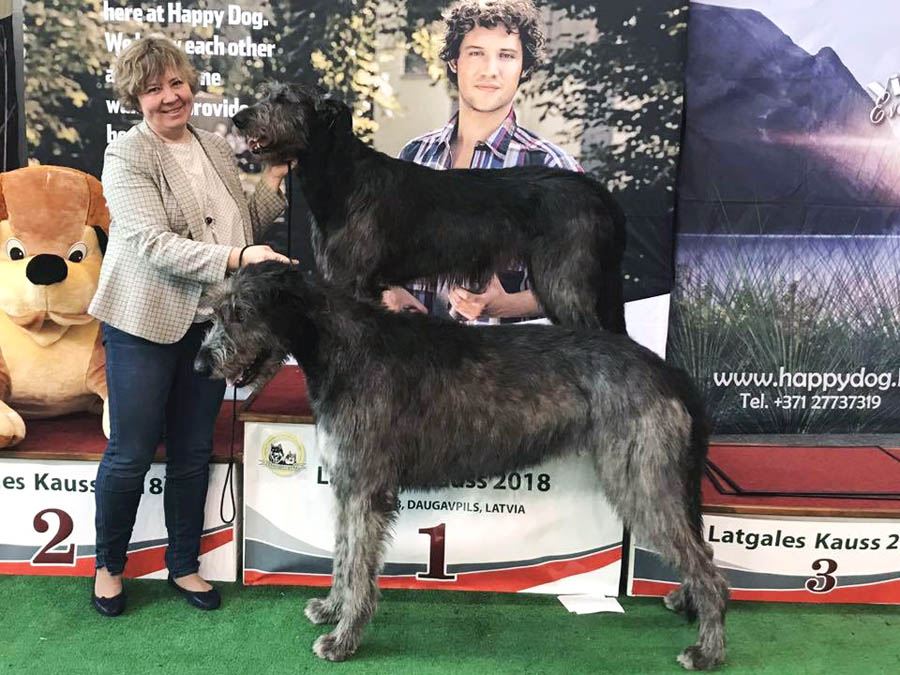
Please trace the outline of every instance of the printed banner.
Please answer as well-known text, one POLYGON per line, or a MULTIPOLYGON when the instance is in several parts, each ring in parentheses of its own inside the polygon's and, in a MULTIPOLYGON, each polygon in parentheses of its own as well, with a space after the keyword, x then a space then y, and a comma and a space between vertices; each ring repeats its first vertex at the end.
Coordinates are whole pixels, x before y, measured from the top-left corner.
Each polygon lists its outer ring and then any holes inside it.
MULTIPOLYGON (((399 513, 387 551, 380 586, 386 588, 405 588, 573 594, 617 595, 621 567, 622 525, 596 487, 595 472, 588 458, 570 458, 490 479, 476 480, 439 490, 402 492, 398 499, 399 513)), ((244 481, 244 584, 288 584, 326 586, 331 584, 335 502, 320 457, 314 426, 247 422, 245 428, 244 481)))
POLYGON ((148 34, 163 34, 179 43, 198 72, 201 91, 195 96, 192 124, 221 134, 230 141, 247 176, 258 173, 259 167, 241 140, 231 134, 230 117, 253 100, 254 84, 273 74, 271 62, 276 49, 275 38, 285 29, 273 26, 273 11, 267 2, 123 2, 94 0, 85 3, 62 0, 51 5, 25 0, 24 7, 27 136, 30 156, 45 164, 61 164, 100 176, 105 146, 142 118, 139 111, 123 109, 113 90, 114 78, 112 66, 118 54, 133 41, 148 34))
MULTIPOLYGON (((846 519, 753 517, 706 514, 704 518, 704 536, 713 548, 716 562, 728 579, 733 599, 783 602, 900 604, 900 520, 867 518, 846 519)), ((680 575, 638 541, 632 546, 629 561, 629 595, 664 595, 680 584, 680 575)))
MULTIPOLYGON (((95 565, 95 510, 94 485, 98 462, 0 459, 0 513, 4 514, 0 545, 0 574, 63 576, 93 576, 95 565)), ((154 463, 147 474, 135 526, 128 549, 127 577, 167 578, 164 558, 167 541, 163 510, 164 464, 154 463)), ((225 486, 227 465, 213 464, 210 468, 210 483, 205 509, 205 525, 201 540, 200 573, 206 579, 232 582, 237 580, 237 556, 235 525, 222 523, 218 503, 225 486)))
POLYGON ((673 296, 668 357, 690 372, 705 394, 715 434, 891 433, 900 428, 900 365, 898 347, 900 315, 900 130, 898 69, 900 50, 892 30, 900 20, 897 3, 879 0, 864 4, 773 0, 723 0, 714 4, 690 3, 684 147, 680 166, 676 290, 673 296))
MULTIPOLYGON (((352 106, 356 133, 374 147, 395 157, 411 139, 445 126, 458 106, 458 93, 449 83, 440 53, 445 29, 441 16, 452 0, 356 0, 350 3, 319 0, 253 0, 239 3, 220 0, 144 1, 125 0, 55 1, 23 0, 26 133, 29 158, 44 164, 61 164, 100 176, 105 146, 141 118, 139 112, 123 110, 114 95, 112 65, 119 52, 139 36, 160 32, 178 42, 201 75, 191 123, 222 135, 231 143, 248 189, 257 181, 262 167, 232 125, 229 117, 255 100, 264 81, 296 81, 320 85, 352 106)), ((687 0, 652 0, 640 6, 537 0, 546 52, 530 80, 520 84, 514 100, 517 122, 531 134, 538 146, 549 141, 562 149, 616 193, 628 216, 628 245, 624 267, 625 296, 630 301, 667 294, 671 291, 675 169, 679 151, 687 0)), ((299 187, 295 185, 291 252, 307 266, 311 265, 307 208, 299 187)), ((281 251, 288 249, 288 229, 276 224, 266 239, 281 251)))

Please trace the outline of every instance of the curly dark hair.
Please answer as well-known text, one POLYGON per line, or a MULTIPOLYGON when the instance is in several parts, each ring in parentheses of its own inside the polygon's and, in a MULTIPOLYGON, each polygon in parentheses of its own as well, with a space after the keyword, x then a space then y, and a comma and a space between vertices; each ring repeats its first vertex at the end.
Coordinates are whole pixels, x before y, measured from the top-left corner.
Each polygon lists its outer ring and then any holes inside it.
POLYGON ((522 45, 523 66, 520 83, 527 81, 544 54, 545 37, 540 27, 538 11, 531 0, 458 0, 449 7, 444 15, 446 26, 444 45, 439 56, 447 65, 447 76, 454 85, 458 84, 457 75, 450 67, 450 62, 458 59, 460 46, 466 34, 477 26, 491 28, 503 24, 509 32, 518 32, 522 45))

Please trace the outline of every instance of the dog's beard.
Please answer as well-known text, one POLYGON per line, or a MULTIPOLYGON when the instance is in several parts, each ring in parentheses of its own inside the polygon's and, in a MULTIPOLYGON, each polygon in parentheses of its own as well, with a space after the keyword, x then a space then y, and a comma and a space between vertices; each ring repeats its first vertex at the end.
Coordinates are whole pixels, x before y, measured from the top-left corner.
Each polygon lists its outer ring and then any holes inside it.
POLYGON ((212 379, 223 379, 239 387, 249 386, 260 381, 266 381, 277 372, 287 357, 287 353, 272 335, 253 335, 252 339, 235 342, 234 338, 216 325, 206 336, 195 360, 199 372, 208 372, 212 379))
POLYGON ((273 140, 269 137, 264 135, 259 137, 253 137, 255 150, 251 149, 254 155, 265 163, 274 165, 287 164, 298 159, 303 146, 295 141, 289 141, 273 140))
POLYGON ((281 148, 265 148, 254 154, 261 161, 266 164, 273 165, 277 165, 288 164, 298 159, 299 149, 295 148, 291 149, 281 148))
POLYGON ((246 139, 247 144, 251 152, 256 155, 260 155, 265 152, 270 142, 269 138, 263 134, 259 136, 248 136, 246 139))
POLYGON ((235 387, 246 387, 251 386, 260 381, 267 381, 280 367, 284 361, 284 357, 277 357, 272 350, 267 349, 258 353, 254 359, 241 368, 232 369, 232 377, 227 378, 232 382, 235 387))
POLYGON ((257 387, 265 383, 274 376, 284 363, 288 354, 276 340, 269 336, 269 342, 256 342, 255 349, 243 350, 239 349, 227 357, 222 365, 222 369, 227 380, 237 387, 257 387))
POLYGON ((306 133, 294 123, 277 122, 273 125, 260 124, 255 118, 241 133, 245 140, 252 154, 259 157, 262 161, 272 164, 283 164, 297 159, 300 153, 307 144, 306 133))

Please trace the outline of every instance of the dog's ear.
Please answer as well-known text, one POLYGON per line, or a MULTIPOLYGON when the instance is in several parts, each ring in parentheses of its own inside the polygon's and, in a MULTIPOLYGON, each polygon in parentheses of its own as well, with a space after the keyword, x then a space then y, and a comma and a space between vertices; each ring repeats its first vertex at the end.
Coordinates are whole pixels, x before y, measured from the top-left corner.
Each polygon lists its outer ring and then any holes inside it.
POLYGON ((348 134, 352 134, 352 111, 347 105, 338 99, 328 97, 319 99, 316 103, 316 110, 326 121, 329 129, 337 135, 348 134))
POLYGON ((296 303, 297 296, 302 296, 304 289, 303 276, 296 265, 283 263, 279 261, 265 261, 246 268, 246 276, 256 277, 253 283, 254 291, 260 294, 259 299, 259 304, 277 309, 279 311, 296 303))

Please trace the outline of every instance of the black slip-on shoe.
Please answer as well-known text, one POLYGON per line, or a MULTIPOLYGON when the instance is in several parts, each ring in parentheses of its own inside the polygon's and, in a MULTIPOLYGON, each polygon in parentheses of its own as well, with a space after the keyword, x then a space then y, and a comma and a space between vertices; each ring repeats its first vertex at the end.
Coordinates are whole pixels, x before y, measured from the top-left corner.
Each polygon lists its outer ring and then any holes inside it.
POLYGON ((178 585, 173 577, 169 574, 168 581, 169 585, 175 589, 180 594, 184 596, 188 604, 202 610, 214 610, 219 608, 221 604, 221 597, 217 589, 213 588, 207 591, 190 591, 178 585))
POLYGON ((118 616, 123 613, 126 605, 126 598, 124 590, 114 597, 99 597, 94 594, 92 587, 91 603, 97 612, 104 616, 113 617, 118 616))

